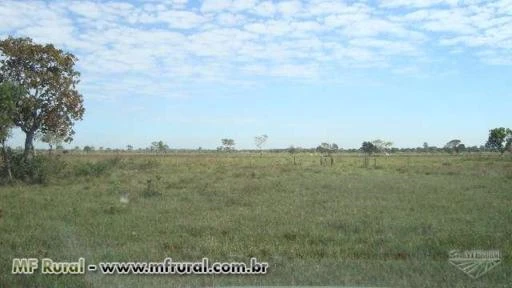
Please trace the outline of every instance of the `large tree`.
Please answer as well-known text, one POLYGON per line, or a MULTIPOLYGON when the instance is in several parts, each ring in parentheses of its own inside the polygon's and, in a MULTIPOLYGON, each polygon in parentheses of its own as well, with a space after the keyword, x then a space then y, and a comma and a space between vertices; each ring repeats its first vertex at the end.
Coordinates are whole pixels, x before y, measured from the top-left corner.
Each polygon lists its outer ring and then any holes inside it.
POLYGON ((512 149, 512 130, 508 128, 501 127, 495 128, 489 131, 489 136, 486 145, 487 149, 488 148, 499 151, 502 155, 506 151, 512 149))
POLYGON ((12 120, 26 135, 25 142, 24 158, 28 160, 33 154, 33 142, 37 131, 43 134, 52 133, 62 138, 66 142, 70 142, 74 133, 73 128, 74 122, 82 119, 84 112, 82 95, 76 89, 80 74, 74 68, 77 58, 72 54, 56 48, 51 44, 42 45, 34 43, 30 38, 18 38, 8 37, 7 39, 0 41, 0 79, 11 82, 23 88, 25 92, 16 102, 12 120))

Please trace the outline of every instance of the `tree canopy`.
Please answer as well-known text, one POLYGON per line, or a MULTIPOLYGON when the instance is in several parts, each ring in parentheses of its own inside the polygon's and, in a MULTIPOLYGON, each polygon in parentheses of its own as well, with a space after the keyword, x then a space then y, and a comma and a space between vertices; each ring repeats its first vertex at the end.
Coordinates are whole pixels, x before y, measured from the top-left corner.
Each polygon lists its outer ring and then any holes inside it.
POLYGON ((385 141, 378 139, 371 142, 375 147, 376 151, 374 152, 387 152, 392 147, 393 143, 388 141, 385 141))
POLYGON ((23 88, 24 93, 17 99, 12 116, 13 123, 21 129, 26 135, 24 155, 26 159, 33 151, 33 142, 36 131, 45 134, 50 132, 63 138, 65 142, 70 142, 74 133, 72 128, 75 121, 82 119, 84 113, 83 98, 76 88, 80 74, 74 68, 77 58, 72 54, 56 48, 51 44, 42 45, 34 43, 30 38, 20 38, 8 37, 7 39, 0 41, 0 79, 14 84, 23 88))
POLYGON ((5 141, 9 135, 10 130, 14 124, 12 120, 13 115, 17 98, 22 92, 19 87, 9 82, 2 82, 0 85, 0 141, 5 141))
POLYGON ((465 150, 465 146, 460 139, 453 139, 445 144, 444 149, 450 152, 460 153, 460 152, 465 150))
POLYGON ((316 151, 323 154, 330 154, 334 152, 338 151, 339 148, 337 144, 335 143, 330 144, 325 142, 324 142, 317 146, 316 151))
POLYGON ((374 153, 378 152, 378 148, 372 142, 366 141, 364 142, 363 142, 361 147, 360 150, 365 153, 370 155, 374 153))
POLYGON ((254 140, 255 140, 255 144, 258 148, 259 149, 261 150, 263 145, 264 145, 268 138, 269 137, 265 134, 264 134, 260 136, 256 136, 254 140))
POLYGON ((231 151, 234 150, 235 142, 233 139, 223 138, 225 139, 221 139, 221 142, 223 146, 223 149, 227 151, 231 151))
POLYGON ((498 151, 503 154, 506 151, 512 149, 512 130, 508 128, 500 127, 498 128, 490 129, 488 139, 486 143, 486 147, 490 149, 498 151))
POLYGON ((160 140, 161 141, 155 141, 151 143, 151 145, 150 149, 153 151, 160 152, 158 153, 163 153, 167 152, 168 149, 169 151, 169 147, 167 144, 160 140))

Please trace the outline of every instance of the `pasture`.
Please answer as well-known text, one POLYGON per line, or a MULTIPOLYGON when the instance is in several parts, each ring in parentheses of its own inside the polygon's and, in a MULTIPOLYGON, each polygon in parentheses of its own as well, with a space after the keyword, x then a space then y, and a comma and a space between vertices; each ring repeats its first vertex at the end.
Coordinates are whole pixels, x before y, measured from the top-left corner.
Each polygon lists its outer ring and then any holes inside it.
POLYGON ((36 185, 18 184, 0 187, 0 287, 166 287, 189 286, 289 285, 391 287, 512 287, 512 160, 510 155, 394 155, 370 160, 370 168, 362 168, 362 158, 355 154, 335 154, 333 166, 320 166, 319 155, 297 154, 296 166, 288 154, 199 153, 181 153, 169 155, 63 155, 54 164, 53 173, 46 184, 36 185), (98 272, 89 272, 81 276, 27 275, 11 275, 11 264, 14 257, 50 258, 61 261, 74 261, 83 256, 87 263, 123 261, 158 262, 169 256, 178 261, 197 261, 204 257, 217 261, 248 262, 252 256, 270 265, 268 274, 255 276, 104 275, 98 272), (502 252, 502 263, 479 279, 473 280, 448 262, 448 252, 453 249, 496 249, 502 252), (128 203, 120 202, 121 195, 127 195, 128 203))

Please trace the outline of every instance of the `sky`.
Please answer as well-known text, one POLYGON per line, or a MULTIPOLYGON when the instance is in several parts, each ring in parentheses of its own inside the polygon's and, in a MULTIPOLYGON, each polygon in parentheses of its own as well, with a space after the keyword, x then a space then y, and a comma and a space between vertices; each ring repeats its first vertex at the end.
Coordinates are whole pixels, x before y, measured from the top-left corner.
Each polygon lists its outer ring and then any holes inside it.
MULTIPOLYGON (((78 89, 83 96, 86 110, 83 120, 76 123, 74 141, 65 147, 91 145, 98 147, 123 148, 130 144, 136 148, 149 146, 152 141, 162 140, 172 148, 217 148, 222 138, 233 138, 238 149, 255 148, 254 137, 263 134, 269 135, 265 148, 315 147, 323 142, 336 143, 342 148, 359 148, 363 141, 381 139, 393 142, 395 147, 421 147, 425 141, 432 146, 442 146, 451 139, 459 139, 469 146, 485 144, 489 129, 497 127, 512 127, 512 0, 313 0, 307 1, 217 0, 19 1, 1 0, 0 5, 0 39, 8 36, 29 37, 39 43, 50 43, 77 56, 79 60, 76 67, 81 73, 78 89)), ((14 146, 23 144, 23 135, 17 131, 9 142, 14 146)))

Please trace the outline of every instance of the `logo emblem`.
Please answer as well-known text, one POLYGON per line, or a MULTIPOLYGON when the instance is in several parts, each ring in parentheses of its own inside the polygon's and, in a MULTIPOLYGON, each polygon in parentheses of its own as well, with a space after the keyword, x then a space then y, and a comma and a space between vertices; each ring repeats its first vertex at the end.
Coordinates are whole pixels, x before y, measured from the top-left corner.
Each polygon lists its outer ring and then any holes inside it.
POLYGON ((500 251, 494 250, 487 251, 479 250, 473 250, 465 251, 453 250, 449 252, 449 262, 453 265, 472 278, 476 279, 482 276, 501 263, 500 251))

